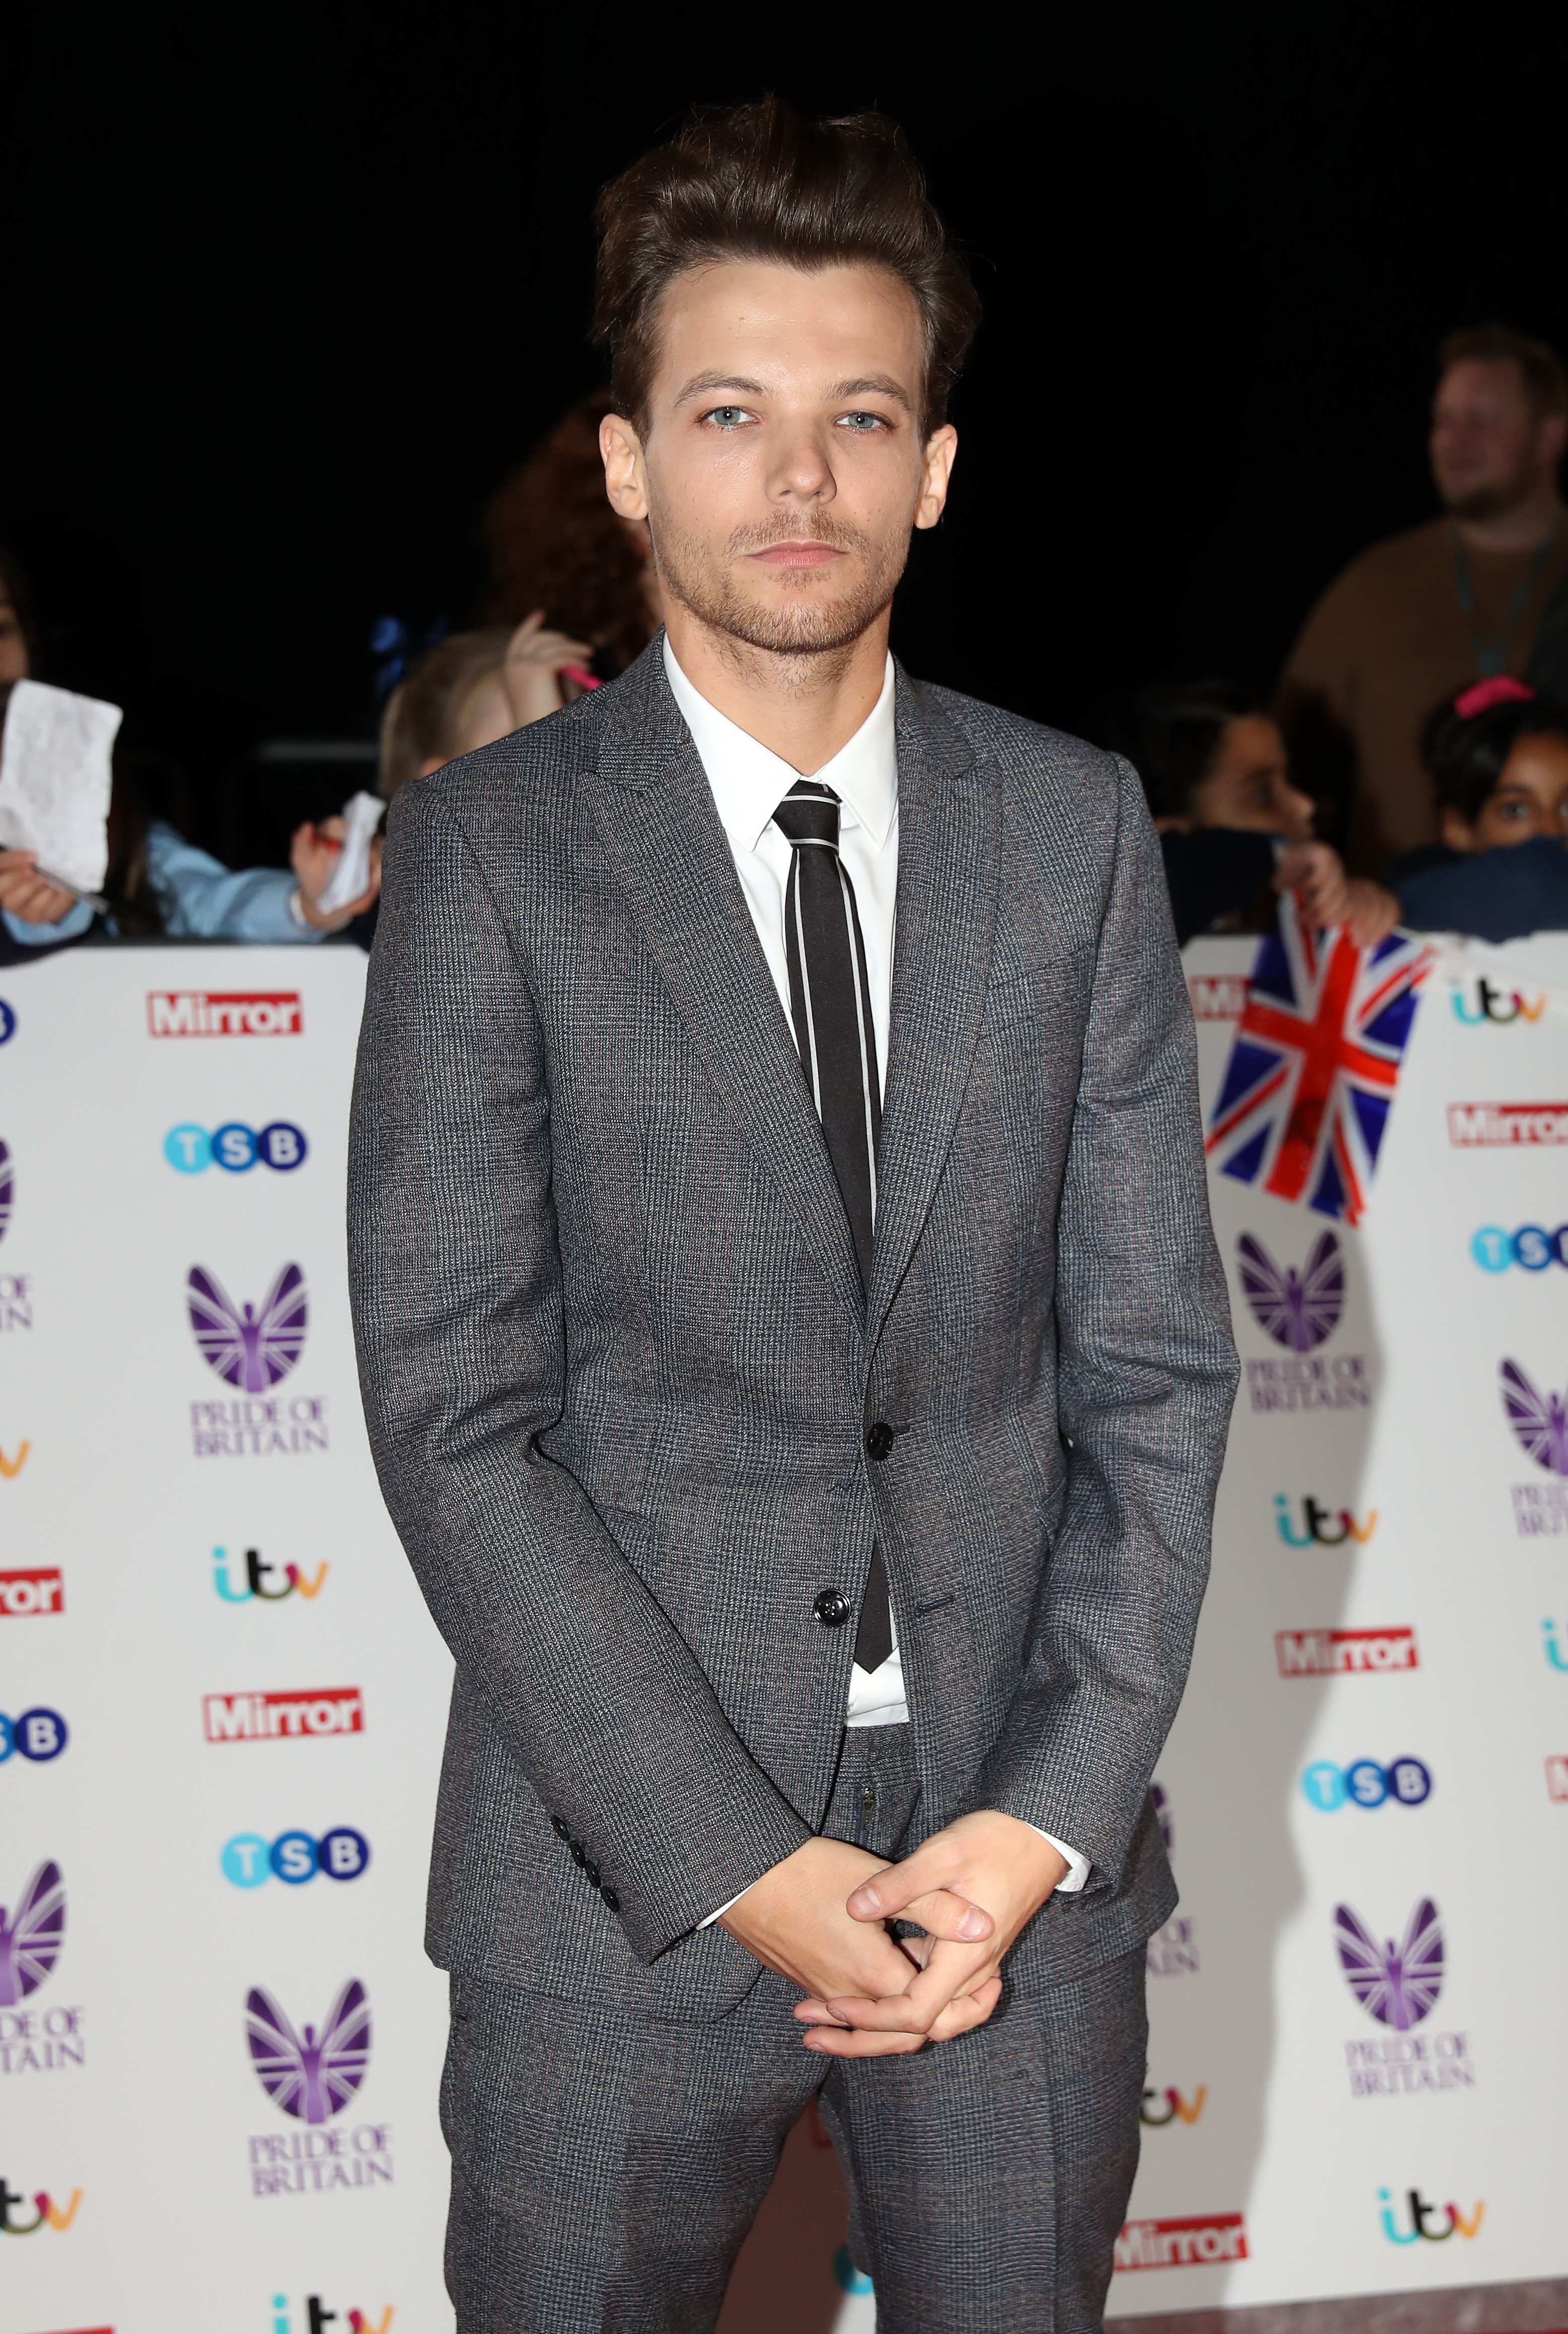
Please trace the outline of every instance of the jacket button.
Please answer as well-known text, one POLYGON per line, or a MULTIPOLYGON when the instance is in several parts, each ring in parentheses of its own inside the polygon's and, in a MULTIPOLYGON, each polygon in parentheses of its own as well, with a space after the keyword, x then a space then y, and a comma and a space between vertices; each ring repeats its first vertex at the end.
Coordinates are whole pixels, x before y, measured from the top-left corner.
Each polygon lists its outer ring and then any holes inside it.
POLYGON ((881 1462, 890 1456, 895 1442, 894 1431, 886 1421, 877 1421, 868 1428, 865 1437, 865 1448, 870 1458, 874 1461, 881 1462))
POLYGON ((570 1847, 570 1852, 572 1859, 579 1867, 585 1867, 587 1863, 586 1852, 577 1844, 573 1842, 570 1847))
POLYGON ((557 1837, 566 1842, 569 1838, 569 1828, 564 1820, 558 1814, 551 1818, 552 1827, 557 1837))
POLYGON ((583 1867, 587 1877, 593 1887, 599 1890, 601 1881, 601 1875, 599 1867, 591 1862, 586 1862, 583 1867))
POLYGON ((824 1588, 816 1595, 813 1603, 813 1612, 820 1624, 825 1627, 835 1628, 842 1625, 849 1617, 852 1609, 851 1602, 843 1592, 835 1588, 824 1588))
POLYGON ((618 1913, 620 1909, 620 1899, 610 1886, 601 1886, 600 1893, 606 1907, 613 1914, 618 1913))

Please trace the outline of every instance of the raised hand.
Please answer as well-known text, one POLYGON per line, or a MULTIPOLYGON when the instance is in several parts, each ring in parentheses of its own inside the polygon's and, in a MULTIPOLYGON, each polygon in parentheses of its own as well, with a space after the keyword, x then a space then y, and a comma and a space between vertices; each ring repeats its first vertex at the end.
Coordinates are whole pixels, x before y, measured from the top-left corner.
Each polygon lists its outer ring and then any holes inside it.
POLYGON ((585 668, 592 664, 593 651, 592 644, 544 627, 544 611, 534 611, 512 634, 501 670, 503 687, 517 727, 524 727, 560 709, 568 700, 567 690, 578 694, 577 684, 561 680, 564 667, 574 665, 585 668))
POLYGON ((290 865, 299 883, 301 909, 306 921, 317 930, 332 932, 341 929, 373 903, 380 889, 381 837, 372 837, 370 853, 370 880, 365 890, 354 900, 332 913, 322 913, 316 904, 332 878, 346 831, 342 817, 336 815, 321 822, 302 824, 291 839, 290 865))
POLYGON ((982 1811, 956 1819, 899 1863, 884 1866, 862 1880, 847 1900, 846 1910, 856 1922, 879 1924, 895 1917, 914 1922, 929 1933, 925 1940, 905 1940, 905 1953, 924 1963, 901 1990, 879 1994, 819 1992, 798 2005, 794 2015, 809 2028, 805 2046, 828 2055, 858 2057, 912 2052, 929 2040, 942 2042, 986 2021, 1001 1995, 1000 1965, 1023 1929, 1067 1873, 1066 1861, 1032 1826, 997 1811, 982 1811), (988 1931, 977 1933, 972 1916, 982 1910, 991 1916, 988 1931), (961 1904, 967 1915, 957 1918, 952 1909, 961 1904))
POLYGON ((0 850, 0 909, 28 923, 49 924, 60 921, 75 904, 74 895, 47 882, 36 873, 36 854, 29 850, 0 850))

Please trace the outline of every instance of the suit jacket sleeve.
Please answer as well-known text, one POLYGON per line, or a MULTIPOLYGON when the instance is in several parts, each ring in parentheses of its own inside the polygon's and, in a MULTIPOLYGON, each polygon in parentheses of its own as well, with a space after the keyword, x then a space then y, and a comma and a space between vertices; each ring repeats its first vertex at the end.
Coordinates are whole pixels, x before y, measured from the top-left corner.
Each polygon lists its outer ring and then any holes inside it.
POLYGON ((1154 834, 1133 772, 1118 762, 1118 829, 1058 1220, 1059 1422, 1066 1448, 1065 1502, 1047 1558, 1023 1678, 974 1804, 998 1808, 1074 1844, 1093 1866, 1088 1893, 1118 1885, 1154 1765, 1181 1697, 1207 1572, 1213 1506, 1238 1371, 1223 1273, 1210 1227, 1198 1095, 1193 1025, 1154 834))
POLYGON ((567 1336, 561 1257, 552 1198, 550 1104, 541 1021, 516 950, 471 845, 435 786, 406 787, 392 805, 381 915, 371 965, 354 1094, 350 1174, 351 1283, 365 1416, 384 1496, 438 1625, 543 1801, 599 1867, 637 1953, 649 1961, 811 1835, 731 1728, 695 1657, 648 1592, 577 1481, 539 1447, 565 1403, 567 1336))

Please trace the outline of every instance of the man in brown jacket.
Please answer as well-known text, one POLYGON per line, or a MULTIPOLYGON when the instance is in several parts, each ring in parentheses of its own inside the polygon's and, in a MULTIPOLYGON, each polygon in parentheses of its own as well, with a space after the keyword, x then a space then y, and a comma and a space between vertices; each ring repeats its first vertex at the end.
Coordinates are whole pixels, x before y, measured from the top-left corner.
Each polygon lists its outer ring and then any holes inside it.
POLYGON ((1556 477, 1568 429, 1568 379, 1553 350, 1499 324, 1451 333, 1440 346, 1429 450, 1444 516, 1372 546, 1352 562, 1316 603, 1288 661, 1282 685, 1282 710, 1294 736, 1336 729, 1354 755, 1355 789, 1351 855, 1360 871, 1377 873, 1390 856, 1436 840, 1435 812, 1418 752, 1421 722, 1437 703, 1476 679, 1522 670, 1544 610, 1568 569, 1568 533, 1556 477))

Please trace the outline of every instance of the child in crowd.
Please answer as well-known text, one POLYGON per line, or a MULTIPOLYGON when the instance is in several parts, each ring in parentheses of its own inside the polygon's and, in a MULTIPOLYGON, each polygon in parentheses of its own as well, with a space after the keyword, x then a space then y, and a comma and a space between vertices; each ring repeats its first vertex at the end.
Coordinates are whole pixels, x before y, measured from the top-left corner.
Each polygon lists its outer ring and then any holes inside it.
POLYGON ((1422 758, 1434 787, 1442 842, 1399 861, 1387 872, 1400 899, 1402 921, 1416 929, 1461 931, 1495 942, 1568 926, 1568 709, 1507 675, 1476 683, 1437 709, 1422 729, 1422 758))
POLYGON ((493 743, 563 706, 581 691, 572 668, 585 672, 593 650, 587 642, 545 628, 543 612, 535 611, 512 632, 495 630, 449 635, 427 652, 389 699, 381 722, 379 790, 388 800, 402 785, 431 774, 454 758, 493 743))
POLYGON ((1346 926, 1361 946, 1372 946, 1392 930, 1399 918, 1399 902, 1380 886, 1347 876, 1337 852, 1313 838, 1313 803, 1290 783, 1284 739, 1275 724, 1249 699, 1223 685, 1207 685, 1153 698, 1142 707, 1133 754, 1159 832, 1179 944, 1201 933, 1256 932, 1272 929, 1279 893, 1293 891, 1314 927, 1346 926))

